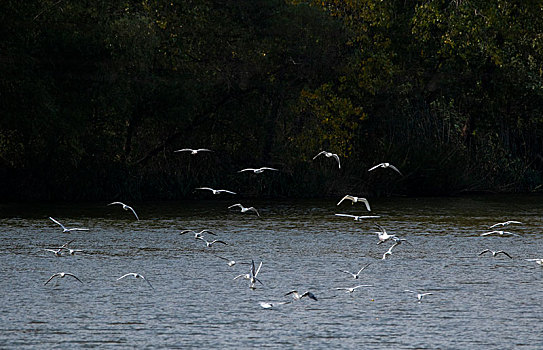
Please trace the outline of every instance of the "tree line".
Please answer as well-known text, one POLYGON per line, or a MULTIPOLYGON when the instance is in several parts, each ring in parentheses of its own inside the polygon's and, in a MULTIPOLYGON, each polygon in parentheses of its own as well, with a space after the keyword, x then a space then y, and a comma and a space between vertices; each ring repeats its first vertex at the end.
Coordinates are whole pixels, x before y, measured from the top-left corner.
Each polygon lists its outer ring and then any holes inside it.
POLYGON ((473 191, 512 192, 538 191, 542 183, 543 150, 543 6, 538 1, 426 0, 337 0, 333 1, 265 0, 129 1, 5 0, 0 3, 0 178, 0 193, 4 199, 55 199, 88 200, 119 198, 142 199, 174 199, 195 197, 194 187, 207 186, 229 187, 248 196, 288 197, 327 196, 348 193, 370 195, 439 195, 473 191), (269 166, 282 170, 265 178, 240 178, 239 168, 269 166), (399 167, 404 176, 366 171, 383 160, 399 167), (173 152, 184 147, 205 147, 215 151, 198 158, 173 152), (323 149, 340 155, 343 167, 312 157, 323 149))

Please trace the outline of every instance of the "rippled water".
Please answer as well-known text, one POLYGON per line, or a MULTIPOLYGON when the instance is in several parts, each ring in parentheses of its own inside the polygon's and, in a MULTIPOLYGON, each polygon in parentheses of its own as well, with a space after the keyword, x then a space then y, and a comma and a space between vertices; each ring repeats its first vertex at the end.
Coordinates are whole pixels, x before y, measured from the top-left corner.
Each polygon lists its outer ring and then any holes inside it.
POLYGON ((47 348, 99 347, 200 348, 256 348, 261 347, 319 349, 342 348, 437 349, 479 348, 489 349, 508 348, 543 349, 543 308, 543 267, 523 259, 543 257, 543 237, 541 233, 543 208, 540 196, 482 196, 453 198, 390 198, 371 201, 373 214, 382 218, 360 221, 337 217, 333 213, 367 214, 363 204, 336 206, 336 200, 286 202, 244 201, 260 210, 262 218, 225 209, 236 201, 206 201, 133 204, 142 220, 138 221, 119 207, 105 207, 106 203, 21 205, 0 205, 0 295, 4 305, 0 312, 0 348, 42 347, 47 348), (264 262, 259 276, 264 285, 251 290, 248 281, 232 277, 250 271, 247 265, 230 266, 209 252, 244 262, 264 262), (391 257, 383 261, 381 257, 391 244, 377 245, 375 222, 412 243, 396 246, 391 257), (205 229, 213 229, 227 244, 205 248, 204 242, 178 233, 184 229, 205 229), (479 237, 491 224, 512 219, 522 221, 524 225, 510 226, 506 230, 518 233, 520 237, 479 237), (284 294, 292 289, 312 291, 320 300, 304 299, 270 309, 261 309, 259 302, 291 301, 284 294), (70 247, 85 250, 81 255, 57 257, 42 249, 57 246, 73 239, 70 247), (54 217, 69 227, 89 227, 89 232, 63 233, 47 216, 54 217), (507 251, 514 259, 477 255, 485 248, 507 251), (68 277, 55 279, 45 286, 45 281, 55 272, 72 272, 82 280, 83 285, 68 277), (140 279, 115 280, 127 272, 140 272, 153 284, 154 290, 140 279), (372 263, 357 281, 337 269, 356 271, 366 263, 372 263), (433 292, 420 302, 404 289, 433 292), (334 288, 371 284, 350 295, 334 288))

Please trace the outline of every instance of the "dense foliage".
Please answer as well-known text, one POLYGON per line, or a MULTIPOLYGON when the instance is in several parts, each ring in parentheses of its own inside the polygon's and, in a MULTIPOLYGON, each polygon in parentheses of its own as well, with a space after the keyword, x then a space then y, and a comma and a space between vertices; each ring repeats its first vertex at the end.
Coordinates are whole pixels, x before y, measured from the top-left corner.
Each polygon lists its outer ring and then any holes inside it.
POLYGON ((537 1, 429 0, 338 0, 326 1, 268 0, 80 1, 48 0, 0 1, 0 176, 0 194, 6 199, 52 199, 175 198, 192 197, 196 186, 226 187, 249 196, 319 196, 349 193, 371 195, 410 194, 445 194, 463 191, 532 191, 541 188, 543 163, 543 4, 537 1), (243 167, 273 166, 282 170, 260 178, 236 173, 243 167), (395 164, 405 176, 385 171, 367 173, 370 166, 385 161, 395 164), (340 170, 331 159, 311 159, 322 149, 338 153, 343 162, 340 170), (216 152, 195 156, 173 151, 185 147, 207 147, 216 152))

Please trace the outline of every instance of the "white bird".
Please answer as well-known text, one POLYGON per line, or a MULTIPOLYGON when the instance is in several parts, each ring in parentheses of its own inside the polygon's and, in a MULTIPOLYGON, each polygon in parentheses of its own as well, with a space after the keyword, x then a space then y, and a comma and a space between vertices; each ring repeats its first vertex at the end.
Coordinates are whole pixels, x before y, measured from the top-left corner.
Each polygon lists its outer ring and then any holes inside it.
POLYGON ((325 151, 322 151, 317 154, 317 155, 313 157, 313 160, 320 156, 320 155, 324 155, 329 158, 332 157, 336 160, 338 164, 338 168, 341 168, 339 156, 337 154, 325 151))
POLYGON ((70 276, 74 278, 81 283, 83 283, 78 277, 73 274, 64 272, 59 272, 61 273, 56 273, 51 276, 45 283, 44 285, 47 285, 53 278, 58 277, 63 278, 66 276, 70 276))
POLYGON ((391 237, 391 239, 398 245, 402 243, 403 242, 404 242, 412 246, 412 244, 408 241, 406 239, 400 238, 396 236, 391 237))
POLYGON ((233 278, 235 280, 239 278, 243 278, 246 279, 250 281, 250 288, 254 290, 256 282, 258 282, 263 285, 263 284, 257 277, 258 274, 262 266, 262 261, 260 264, 257 270, 255 267, 254 260, 252 260, 251 263, 251 269, 249 273, 247 274, 241 274, 233 278))
POLYGON ((121 202, 114 202, 110 203, 106 206, 115 205, 121 205, 124 210, 128 210, 132 211, 132 212, 135 216, 138 221, 139 219, 139 218, 137 214, 133 208, 132 207, 125 204, 121 202))
POLYGON ((206 187, 202 187, 198 188, 195 189, 198 189, 203 190, 207 190, 211 191, 215 195, 223 193, 236 194, 236 193, 231 191, 222 189, 218 190, 212 189, 214 188, 206 187))
POLYGON ((133 273, 128 273, 116 279, 119 280, 120 280, 128 276, 132 276, 137 279, 142 279, 146 281, 153 290, 154 288, 151 284, 143 275, 136 273, 135 273, 131 272, 133 273))
POLYGON ((61 249, 45 249, 43 250, 51 252, 55 254, 55 256, 59 256, 58 257, 62 256, 61 249))
POLYGON ((216 234, 210 230, 204 229, 199 232, 197 232, 193 230, 185 230, 180 233, 180 235, 182 235, 189 232, 193 232, 194 234, 194 238, 196 239, 200 239, 204 237, 202 235, 205 233, 216 236, 216 234))
POLYGON ((497 223, 489 227, 490 228, 492 228, 500 226, 506 226, 512 224, 522 224, 522 222, 518 221, 510 220, 508 221, 497 223))
POLYGON ((352 293, 357 289, 361 287, 372 287, 372 285, 359 285, 351 288, 347 287, 342 287, 334 288, 337 290, 343 290, 347 293, 352 293))
POLYGON ((524 259, 527 261, 533 261, 542 266, 543 266, 543 258, 534 258, 532 259, 524 259))
POLYGON ((346 214, 335 214, 335 216, 345 217, 349 217, 355 219, 353 220, 358 221, 362 219, 379 218, 381 217, 379 216, 361 216, 346 214))
POLYGON ((62 224, 53 218, 51 217, 48 218, 53 221, 55 223, 59 225, 63 230, 63 232, 80 231, 87 231, 90 229, 84 228, 67 228, 62 224))
POLYGON ((508 235, 519 236, 518 234, 506 231, 502 231, 498 230, 496 231, 492 231, 483 233, 479 236, 486 236, 494 234, 501 235, 499 236, 508 235))
POLYGON ((342 270, 338 269, 338 271, 351 275, 354 279, 358 279, 361 272, 368 267, 372 263, 368 263, 368 264, 361 268, 357 273, 353 273, 349 271, 346 270, 342 270))
POLYGON ((493 251, 489 249, 486 249, 484 250, 478 254, 480 256, 488 252, 492 253, 492 256, 495 257, 499 254, 503 254, 512 259, 512 257, 506 252, 501 250, 499 251, 493 251))
POLYGON ((308 291, 305 292, 301 294, 299 294, 297 290, 293 290, 286 293, 285 296, 290 295, 292 294, 294 299, 295 300, 299 300, 303 298, 304 297, 308 297, 316 301, 318 300, 317 298, 312 292, 308 291))
POLYGON ((206 240, 202 237, 199 237, 201 238, 197 238, 203 240, 206 244, 207 247, 212 247, 212 245, 216 243, 220 243, 226 245, 227 245, 227 243, 221 240, 214 240, 210 242, 206 240))
POLYGON ((386 163, 381 163, 370 168, 368 171, 372 171, 378 168, 389 168, 395 171, 401 175, 403 176, 403 175, 396 167, 389 163, 388 163, 384 162, 386 163))
POLYGON ((195 155, 200 152, 212 152, 211 150, 202 148, 198 149, 183 148, 185 149, 181 149, 174 151, 174 153, 183 152, 189 152, 192 154, 190 155, 195 155))
POLYGON ((387 256, 392 254, 392 249, 398 245, 400 243, 395 243, 383 254, 382 259, 382 260, 386 260, 387 256))
POLYGON ((377 224, 375 224, 380 230, 382 232, 374 232, 378 234, 378 236, 379 242, 377 243, 378 245, 383 243, 393 238, 393 237, 397 237, 394 235, 390 235, 386 232, 385 228, 377 224))
POLYGON ((433 293, 427 292, 420 293, 415 291, 407 290, 403 290, 406 292, 407 292, 411 293, 416 294, 418 301, 422 301, 422 298, 427 295, 433 295, 433 293))
MULTIPOLYGON (((239 263, 234 260, 229 259, 215 254, 211 254, 223 260, 227 261, 228 266, 232 267, 233 266, 239 263)), ((244 263, 242 262, 238 264, 250 264, 248 263, 244 263)))
POLYGON ((259 302, 259 305, 263 308, 268 309, 272 308, 276 306, 283 305, 291 303, 291 301, 288 301, 284 302, 259 302))
POLYGON ((337 203, 338 207, 344 200, 351 200, 353 205, 358 202, 363 202, 365 205, 368 211, 372 211, 371 210, 368 200, 365 198, 348 195, 346 195, 337 203))
POLYGON ((262 173, 266 170, 274 171, 278 171, 279 170, 274 168, 268 167, 263 167, 259 168, 246 168, 239 171, 237 172, 239 173, 244 172, 251 171, 256 174, 258 174, 262 173))
POLYGON ((234 208, 235 207, 239 207, 241 213, 245 213, 251 211, 255 212, 257 215, 258 216, 260 217, 260 215, 258 211, 253 207, 245 207, 242 205, 238 203, 239 204, 235 204, 228 207, 228 209, 234 208))

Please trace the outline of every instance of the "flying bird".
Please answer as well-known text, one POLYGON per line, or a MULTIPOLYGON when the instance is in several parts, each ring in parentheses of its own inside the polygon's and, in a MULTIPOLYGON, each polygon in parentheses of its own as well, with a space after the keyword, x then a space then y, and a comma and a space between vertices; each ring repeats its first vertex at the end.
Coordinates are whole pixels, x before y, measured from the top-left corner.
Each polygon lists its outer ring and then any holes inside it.
POLYGON ((433 295, 433 293, 425 292, 421 293, 414 291, 409 290, 405 290, 403 291, 411 293, 416 294, 417 298, 419 302, 422 301, 422 298, 427 295, 433 295))
POLYGON ((365 205, 368 211, 372 211, 371 210, 368 200, 365 198, 348 195, 346 195, 337 203, 338 207, 343 201, 347 200, 351 200, 352 204, 359 202, 363 202, 365 205))
POLYGON ((524 259, 527 261, 533 261, 538 264, 542 266, 543 266, 543 258, 534 258, 530 259, 524 259))
POLYGON ((47 285, 50 281, 56 277, 64 278, 66 276, 70 276, 74 278, 81 283, 83 283, 78 277, 71 273, 61 272, 60 273, 56 273, 51 276, 44 284, 45 285, 47 285))
POLYGON ((259 305, 263 308, 268 309, 281 305, 283 305, 291 303, 291 301, 287 301, 285 302, 259 302, 259 305))
POLYGON ((62 256, 62 252, 61 254, 62 249, 45 249, 43 250, 51 252, 55 254, 55 256, 59 257, 62 256))
POLYGON ((84 228, 67 228, 62 224, 53 218, 51 217, 48 218, 53 221, 55 223, 59 225, 63 230, 63 232, 82 231, 87 231, 90 229, 84 228))
POLYGON ((237 264, 248 264, 250 263, 245 263, 243 262, 239 263, 234 260, 229 259, 215 254, 211 254, 223 260, 227 261, 228 266, 232 267, 233 266, 237 264))
POLYGON ((317 154, 317 155, 313 157, 313 160, 320 156, 320 155, 324 155, 329 158, 332 157, 336 160, 338 164, 338 168, 341 168, 339 156, 337 154, 325 151, 322 151, 317 154))
POLYGON ((382 259, 382 260, 386 260, 387 256, 391 255, 392 253, 392 249, 398 245, 400 243, 395 243, 383 254, 382 259))
POLYGON ((262 262, 260 263, 258 268, 256 270, 255 266, 254 261, 253 259, 251 262, 251 268, 249 273, 247 274, 241 274, 233 278, 235 280, 239 278, 243 278, 246 279, 250 281, 250 287, 251 289, 255 289, 255 285, 257 281, 258 282, 263 285, 263 284, 257 277, 258 274, 262 266, 262 262))
POLYGON ((292 295, 294 299, 295 300, 299 300, 305 297, 307 297, 316 301, 318 300, 317 298, 312 292, 308 291, 305 292, 301 294, 299 294, 297 290, 293 290, 286 293, 285 296, 293 294, 292 295))
POLYGON ((510 220, 508 221, 497 223, 489 227, 491 229, 497 227, 506 226, 512 224, 522 224, 522 222, 518 221, 510 220))
POLYGON ((211 150, 202 148, 198 149, 197 149, 183 148, 185 149, 181 149, 174 151, 174 153, 183 152, 190 152, 191 155, 195 155, 200 152, 212 152, 211 150))
POLYGON ((131 272, 133 273, 128 273, 116 279, 119 280, 120 280, 126 277, 131 276, 132 276, 137 279, 141 279, 145 280, 152 289, 154 289, 154 288, 151 284, 143 275, 136 273, 135 273, 131 272))
POLYGON ((361 268, 357 273, 353 273, 349 271, 343 270, 338 269, 338 271, 351 275, 354 279, 358 279, 361 272, 368 267, 372 263, 368 263, 368 264, 361 268))
POLYGON ((193 232, 194 234, 194 238, 196 239, 200 239, 204 237, 202 235, 205 233, 216 236, 216 234, 210 230, 204 229, 199 232, 197 232, 193 230, 185 230, 180 233, 180 235, 182 235, 186 233, 193 232))
POLYGON ((372 171, 378 168, 389 168, 395 171, 399 174, 403 176, 403 175, 396 167, 389 163, 388 163, 384 162, 386 163, 381 163, 370 168, 368 171, 372 171))
POLYGON ((347 293, 352 293, 357 289, 361 287, 372 287, 372 285, 359 285, 351 288, 347 287, 342 287, 334 288, 337 290, 343 290, 347 293))
POLYGON ((493 251, 489 249, 486 249, 484 250, 478 254, 480 256, 489 252, 492 253, 492 256, 495 257, 499 254, 503 254, 512 259, 512 257, 506 252, 501 250, 499 251, 493 251))
POLYGON ((253 207, 245 207, 238 203, 239 204, 235 204, 228 207, 228 209, 234 208, 235 207, 239 207, 241 213, 245 213, 251 211, 255 212, 257 215, 258 216, 260 217, 260 215, 258 211, 253 207))
POLYGON ((483 233, 479 236, 486 236, 494 234, 496 234, 500 236, 508 235, 511 236, 519 236, 518 234, 506 231, 496 230, 497 231, 492 231, 483 233))
POLYGON ((197 189, 202 190, 207 190, 211 191, 215 195, 223 193, 236 194, 236 193, 231 191, 222 189, 218 190, 212 189, 214 188, 206 187, 195 188, 197 189))
POLYGON ((278 171, 279 170, 274 168, 268 167, 263 167, 259 168, 246 168, 239 171, 237 172, 239 173, 244 172, 251 171, 256 174, 258 174, 262 173, 266 170, 274 171, 278 171))
POLYGON ((379 218, 381 217, 379 216, 361 216, 346 214, 335 214, 335 216, 345 217, 349 217, 354 219, 355 221, 359 221, 362 219, 379 218))
POLYGON ((375 224, 380 230, 380 232, 374 232, 378 234, 378 236, 379 242, 377 243, 378 245, 383 243, 393 238, 393 237, 397 237, 394 235, 390 235, 386 232, 385 228, 380 225, 376 224, 375 224))
POLYGON ((212 247, 212 245, 216 243, 220 243, 226 245, 227 245, 227 243, 221 240, 214 240, 210 242, 206 240, 202 237, 199 237, 201 238, 197 238, 203 240, 206 244, 207 247, 212 247))
POLYGON ((124 210, 129 210, 133 213, 137 220, 139 220, 139 218, 137 214, 133 208, 132 207, 125 204, 121 202, 114 202, 110 203, 106 206, 115 205, 121 205, 124 210))

